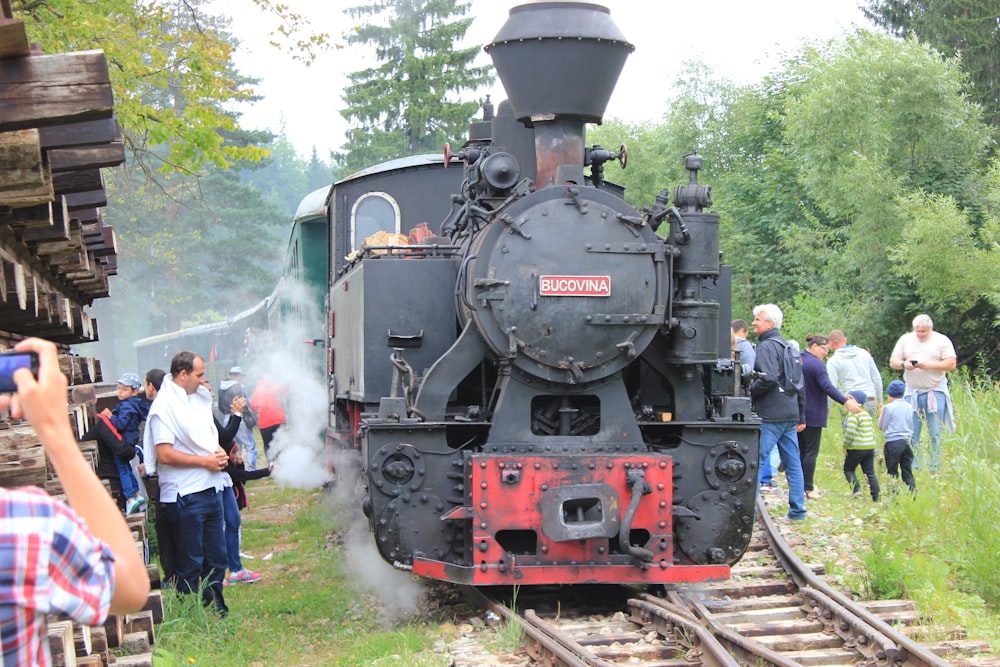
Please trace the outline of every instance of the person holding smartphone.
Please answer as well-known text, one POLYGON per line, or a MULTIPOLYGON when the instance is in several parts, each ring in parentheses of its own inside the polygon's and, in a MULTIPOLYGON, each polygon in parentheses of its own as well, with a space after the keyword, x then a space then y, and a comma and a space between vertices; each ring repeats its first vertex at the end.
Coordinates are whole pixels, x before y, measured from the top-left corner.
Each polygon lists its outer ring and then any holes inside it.
POLYGON ((0 410, 9 410, 12 417, 28 419, 62 485, 69 505, 53 498, 39 488, 0 489, 0 627, 4 628, 0 640, 4 665, 51 665, 46 614, 59 612, 84 625, 101 625, 110 613, 121 614, 139 611, 146 602, 151 588, 143 559, 136 549, 124 517, 79 449, 67 417, 67 380, 60 370, 56 345, 34 337, 17 343, 15 352, 37 354, 37 379, 28 367, 19 367, 11 376, 17 392, 0 394, 0 410))
POLYGON ((941 463, 941 431, 942 425, 951 432, 955 430, 953 406, 948 388, 947 372, 954 370, 957 364, 957 357, 953 343, 946 335, 934 331, 932 318, 925 314, 919 314, 912 321, 913 331, 900 336, 890 357, 890 365, 893 369, 902 370, 906 389, 903 397, 916 411, 913 427, 912 445, 915 455, 914 470, 924 465, 932 472, 939 471, 941 463), (930 449, 925 452, 919 443, 924 420, 930 436, 930 449))

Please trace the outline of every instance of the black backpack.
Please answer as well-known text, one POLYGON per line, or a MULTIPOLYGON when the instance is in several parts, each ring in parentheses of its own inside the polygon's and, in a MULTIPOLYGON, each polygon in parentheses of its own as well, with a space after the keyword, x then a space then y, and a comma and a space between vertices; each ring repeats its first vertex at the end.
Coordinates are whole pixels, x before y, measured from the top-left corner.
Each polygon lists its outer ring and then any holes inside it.
POLYGON ((795 395, 804 390, 804 382, 801 357, 800 351, 794 346, 788 342, 780 343, 783 347, 781 372, 779 376, 778 383, 779 390, 785 393, 795 395))

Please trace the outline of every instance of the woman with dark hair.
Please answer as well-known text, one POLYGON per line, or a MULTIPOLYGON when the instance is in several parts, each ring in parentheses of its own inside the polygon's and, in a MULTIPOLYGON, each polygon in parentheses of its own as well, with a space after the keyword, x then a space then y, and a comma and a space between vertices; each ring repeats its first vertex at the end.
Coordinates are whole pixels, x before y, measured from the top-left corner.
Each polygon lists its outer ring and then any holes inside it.
POLYGON ((829 413, 828 397, 844 406, 853 414, 863 409, 852 397, 843 395, 831 382, 823 361, 829 352, 829 339, 825 336, 809 333, 806 337, 806 347, 801 356, 802 360, 805 396, 805 423, 797 426, 800 456, 803 470, 805 494, 806 498, 815 500, 821 496, 814 484, 814 476, 821 440, 822 430, 827 424, 829 413))

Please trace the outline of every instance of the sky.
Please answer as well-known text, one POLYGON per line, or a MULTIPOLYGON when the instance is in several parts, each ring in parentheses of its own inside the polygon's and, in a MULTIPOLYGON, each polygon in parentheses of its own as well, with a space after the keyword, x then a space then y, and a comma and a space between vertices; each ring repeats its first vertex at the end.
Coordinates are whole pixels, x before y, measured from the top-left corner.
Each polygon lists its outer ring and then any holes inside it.
MULTIPOLYGON (((864 0, 824 0, 818 3, 793 0, 706 0, 678 2, 659 0, 606 0, 599 3, 610 9, 612 19, 635 49, 627 61, 605 116, 633 122, 660 119, 670 98, 672 82, 686 61, 700 61, 709 65, 715 73, 741 83, 756 82, 779 65, 782 54, 794 52, 805 42, 836 38, 859 27, 871 28, 858 5, 864 0)), ((347 74, 376 64, 369 48, 351 47, 322 52, 308 68, 269 45, 273 20, 247 0, 215 0, 216 10, 233 18, 232 31, 242 44, 234 59, 242 74, 261 79, 255 90, 264 98, 252 105, 241 106, 243 128, 283 131, 301 156, 309 160, 315 147, 321 160, 328 161, 330 151, 343 145, 348 122, 338 113, 344 106, 340 92, 347 82, 347 74)), ((335 42, 345 44, 341 36, 355 24, 343 9, 366 3, 362 0, 283 0, 294 11, 306 17, 315 29, 328 33, 335 42)), ((510 8, 523 3, 492 0, 471 0, 471 15, 475 18, 461 47, 491 43, 507 17, 510 8)), ((495 104, 506 97, 498 81, 494 89, 468 95, 465 99, 477 99, 489 92, 495 104)), ((488 55, 481 52, 479 64, 490 63, 488 55)))

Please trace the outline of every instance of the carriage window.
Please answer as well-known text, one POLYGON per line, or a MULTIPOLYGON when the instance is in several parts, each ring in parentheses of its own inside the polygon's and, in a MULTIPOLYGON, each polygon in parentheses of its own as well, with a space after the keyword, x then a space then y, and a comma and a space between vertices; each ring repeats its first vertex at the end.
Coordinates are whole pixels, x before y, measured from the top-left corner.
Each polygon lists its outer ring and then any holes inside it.
POLYGON ((391 233, 400 233, 400 219, 398 205, 390 195, 380 192, 373 192, 365 195, 356 202, 352 214, 352 226, 353 238, 352 247, 356 250, 366 238, 380 231, 391 233))

